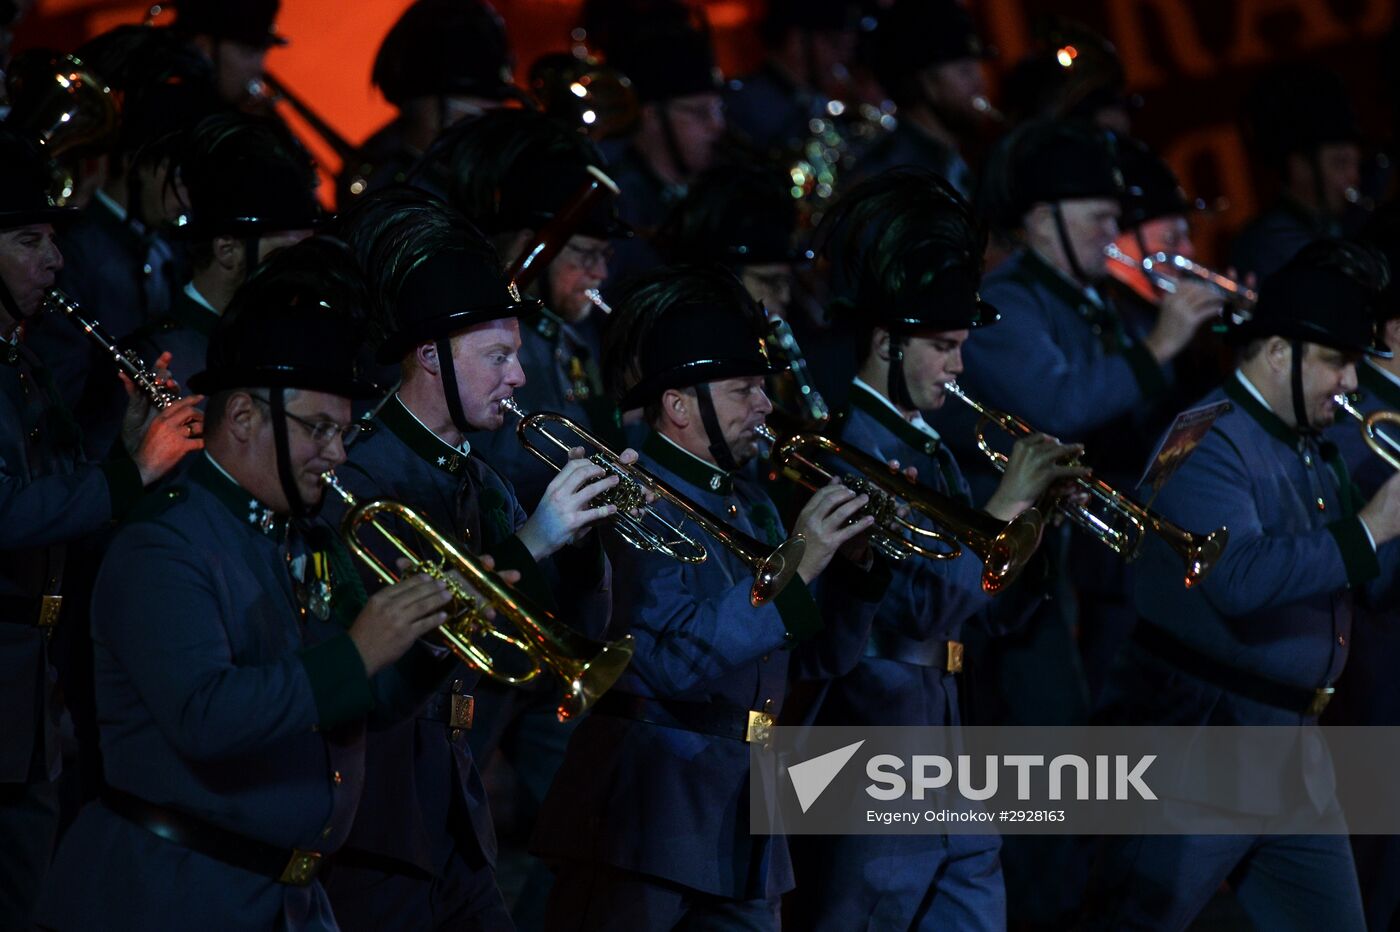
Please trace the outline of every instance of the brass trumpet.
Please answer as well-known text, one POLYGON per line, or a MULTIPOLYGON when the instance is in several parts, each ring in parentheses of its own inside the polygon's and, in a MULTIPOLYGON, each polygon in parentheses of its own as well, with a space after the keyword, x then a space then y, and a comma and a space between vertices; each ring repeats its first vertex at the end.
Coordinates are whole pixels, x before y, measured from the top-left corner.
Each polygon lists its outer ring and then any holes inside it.
POLYGON ((1014 581, 1038 547, 1043 528, 1043 515, 1033 507, 1006 524, 951 497, 918 485, 890 469, 887 464, 857 448, 814 433, 797 433, 780 440, 765 424, 756 432, 773 446, 770 459, 785 477, 815 492, 838 474, 819 464, 814 457, 825 454, 844 461, 858 472, 840 475, 840 481, 855 492, 870 496, 865 512, 876 519, 870 543, 885 556, 898 562, 917 555, 932 560, 951 560, 961 555, 961 543, 976 553, 983 563, 982 588, 993 595, 1014 581), (933 531, 915 524, 899 513, 904 508, 922 515, 947 532, 933 531), (932 549, 937 542, 948 549, 932 549))
POLYGON ((619 484, 603 496, 604 501, 615 506, 614 528, 624 541, 638 550, 657 553, 684 563, 701 563, 709 556, 705 547, 693 536, 657 513, 650 503, 657 499, 665 500, 746 564, 756 577, 750 595, 752 605, 762 605, 774 599, 791 580, 805 551, 805 539, 800 535, 793 536, 775 549, 734 529, 637 464, 623 464, 618 455, 572 420, 552 412, 525 413, 511 397, 500 401, 502 408, 518 416, 517 436, 524 447, 554 469, 561 470, 567 462, 557 463, 534 437, 543 437, 554 451, 567 456, 572 447, 584 447, 590 461, 619 478, 619 484), (565 442, 545 428, 549 424, 568 434, 573 442, 565 442))
POLYGON ((1392 410, 1379 410, 1368 415, 1361 412, 1355 405, 1358 396, 1351 394, 1337 394, 1333 399, 1335 404, 1345 413, 1359 422, 1363 437, 1369 448, 1379 457, 1396 470, 1400 471, 1400 443, 1392 437, 1379 431, 1377 427, 1381 424, 1400 425, 1400 412, 1392 410))
POLYGON ((1169 268, 1210 286, 1220 293, 1224 301, 1236 308, 1236 313, 1247 317, 1257 303, 1258 296, 1256 291, 1239 281, 1217 272, 1184 256, 1162 252, 1136 259, 1123 252, 1114 243, 1105 248, 1106 257, 1122 265, 1142 271, 1157 288, 1168 295, 1177 291, 1177 282, 1164 273, 1163 269, 1169 268))
MULTIPOLYGON (((1053 504, 1061 513, 1128 561, 1137 558, 1148 531, 1157 534, 1185 563, 1184 585, 1189 589, 1207 576, 1228 541, 1228 528, 1222 527, 1204 536, 1193 534, 1173 524, 1160 515, 1130 499, 1103 481, 1091 477, 1075 479, 1075 483, 1089 495, 1089 502, 1081 505, 1062 497, 1053 504)), ((989 424, 999 427, 1016 439, 1036 432, 1026 422, 1012 414, 994 409, 972 399, 953 381, 944 385, 947 393, 973 408, 981 417, 975 433, 977 445, 999 471, 1004 471, 1009 458, 991 447, 984 435, 989 424)))
POLYGON ((362 504, 341 485, 331 471, 320 475, 325 487, 339 495, 349 508, 339 530, 349 549, 386 585, 399 581, 400 576, 361 541, 362 530, 366 525, 379 532, 385 542, 413 564, 412 568, 444 583, 453 597, 451 618, 437 629, 456 657, 495 680, 510 685, 532 681, 546 668, 565 682, 565 694, 556 712, 561 723, 582 713, 618 679, 630 661, 634 648, 630 635, 608 643, 593 642, 554 622, 547 612, 529 605, 478 559, 442 534, 417 512, 402 503, 379 498, 362 504), (523 674, 511 675, 497 669, 497 662, 479 641, 490 637, 521 652, 532 665, 523 674), (402 522, 439 554, 435 561, 423 558, 378 520, 386 513, 402 522), (518 632, 513 636, 486 619, 482 605, 454 578, 454 572, 467 580, 500 616, 504 617, 518 632))

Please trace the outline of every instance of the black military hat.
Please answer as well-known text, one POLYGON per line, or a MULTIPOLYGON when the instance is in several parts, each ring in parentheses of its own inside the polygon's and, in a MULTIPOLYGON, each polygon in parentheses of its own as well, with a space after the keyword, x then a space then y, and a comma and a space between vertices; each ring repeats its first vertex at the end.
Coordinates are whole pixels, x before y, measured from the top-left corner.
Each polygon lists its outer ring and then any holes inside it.
POLYGON ((353 398, 369 399, 382 395, 382 389, 366 375, 365 341, 366 302, 363 280, 346 247, 333 240, 314 238, 277 252, 236 292, 226 312, 219 319, 210 338, 206 369, 190 378, 190 389, 205 394, 238 388, 266 387, 312 390, 353 398))
POLYGON ((1390 277, 1384 257, 1374 247, 1343 240, 1322 240, 1309 244, 1283 267, 1262 281, 1256 306, 1249 313, 1238 313, 1227 319, 1227 333, 1232 343, 1241 344, 1263 337, 1278 336, 1389 359, 1392 354, 1377 339, 1377 310, 1390 277))
POLYGON ((1292 153, 1305 153, 1329 143, 1361 142, 1362 135, 1355 111, 1343 81, 1337 73, 1321 66, 1296 64, 1276 68, 1263 75, 1251 91, 1244 106, 1246 140, 1262 155, 1271 159, 1280 159, 1292 153))
POLYGON ((311 157, 282 123, 229 112, 204 119, 191 133, 179 171, 189 195, 189 212, 180 232, 194 238, 318 228, 330 220, 315 197, 316 174, 311 157))
POLYGON ((519 94, 512 82, 514 61, 503 20, 487 0, 419 0, 408 7, 384 38, 374 62, 371 80, 391 103, 399 106, 416 97, 457 94, 500 100, 519 94))
MULTIPOLYGON (((451 170, 450 202, 488 234, 540 227, 550 220, 591 177, 589 167, 603 169, 604 159, 589 139, 558 121, 537 112, 505 108, 462 123, 450 130, 440 141, 451 170)), ((605 239, 631 236, 631 228, 619 219, 615 198, 597 199, 577 227, 579 234, 605 239)))
POLYGON ((1137 107, 1141 100, 1126 93, 1126 75, 1117 49, 1108 39, 1080 23, 1052 16, 1035 24, 1035 48, 1012 67, 1003 84, 1002 97, 1008 113, 1018 121, 1038 119, 1071 119, 1092 121, 1098 111, 1111 107, 1137 107))
POLYGON ((0 127, 0 230, 41 223, 59 223, 77 218, 76 209, 57 207, 49 191, 51 180, 44 157, 31 142, 8 127, 0 127))
POLYGON ((876 77, 885 88, 893 92, 923 69, 940 64, 971 58, 977 59, 990 57, 989 49, 984 45, 966 8, 957 0, 896 0, 877 14, 875 29, 869 38, 867 57, 876 77))
POLYGON ((629 78, 641 103, 658 102, 705 93, 718 93, 723 87, 722 77, 716 63, 710 34, 704 23, 678 20, 671 17, 663 17, 652 23, 641 23, 629 30, 621 30, 622 41, 607 50, 608 64, 618 69, 629 78))
POLYGON ((376 351, 376 358, 381 364, 396 361, 411 348, 423 342, 444 338, 475 324, 527 314, 540 308, 540 301, 523 299, 504 275, 493 252, 477 249, 457 248, 438 251, 422 260, 404 277, 393 313, 395 328, 376 351))
POLYGON ((835 311, 858 321, 898 331, 969 329, 998 321, 998 312, 979 296, 986 233, 977 224, 967 203, 939 174, 926 169, 904 168, 881 173, 849 190, 826 216, 816 235, 819 251, 830 262, 835 311))
POLYGON ((1018 227, 1026 212, 1036 205, 1074 199, 1103 198, 1122 199, 1125 183, 1116 158, 1116 137, 1111 133, 1087 123, 1051 120, 1032 122, 1019 127, 999 141, 988 162, 978 204, 990 221, 1006 228, 1018 227))
POLYGON ((1119 225, 1124 228, 1131 228, 1161 217, 1184 215, 1205 206, 1188 198, 1170 167, 1140 140, 1124 137, 1117 139, 1118 163, 1124 179, 1123 210, 1119 225))
POLYGON ((262 48, 287 44, 287 40, 276 32, 275 23, 281 4, 280 0, 172 0, 176 15, 174 29, 184 35, 205 35, 262 48))
POLYGON ((690 387, 723 379, 766 375, 781 369, 770 362, 764 343, 764 313, 733 273, 719 266, 670 266, 640 275, 628 282, 617 304, 604 355, 605 370, 610 374, 611 388, 623 410, 644 406, 669 389, 690 387))
POLYGON ((710 169, 689 186, 685 198, 674 207, 656 238, 665 255, 674 262, 717 263, 734 266, 798 262, 810 257, 810 253, 795 246, 795 234, 798 224, 798 209, 787 175, 779 168, 756 165, 725 165, 710 169))
POLYGON ((820 31, 846 31, 856 29, 860 23, 860 4, 854 0, 769 0, 761 27, 762 37, 771 44, 779 40, 786 31, 793 29, 820 31))

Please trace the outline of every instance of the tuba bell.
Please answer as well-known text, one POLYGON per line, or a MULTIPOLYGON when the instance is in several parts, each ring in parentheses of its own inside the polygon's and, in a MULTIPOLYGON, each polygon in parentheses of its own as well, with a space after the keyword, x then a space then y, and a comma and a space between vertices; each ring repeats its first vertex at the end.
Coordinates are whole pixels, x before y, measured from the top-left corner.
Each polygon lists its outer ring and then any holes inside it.
POLYGON ((453 597, 451 617, 437 629, 447 645, 457 657, 496 681, 511 685, 532 681, 547 669, 565 683, 565 694, 556 712, 561 723, 580 715, 620 677, 630 661, 634 646, 630 635, 608 643, 594 642, 558 624, 548 613, 528 603, 479 560, 437 530, 418 513, 402 503, 381 499, 361 503, 341 485, 331 471, 321 475, 325 487, 339 495, 349 509, 342 521, 340 534, 352 553, 387 585, 402 578, 364 544, 361 534, 371 527, 387 544, 410 562, 412 568, 444 583, 453 597), (483 639, 495 640, 524 654, 531 667, 515 676, 498 669, 498 662, 486 648, 483 639), (438 554, 436 560, 425 559, 379 520, 386 515, 401 521, 438 554), (455 573, 467 580, 493 610, 516 630, 512 635, 488 619, 482 604, 457 581, 455 573))
POLYGON ((76 56, 35 48, 16 57, 5 78, 12 111, 6 122, 39 146, 50 161, 52 182, 49 192, 56 206, 66 206, 77 192, 77 177, 69 163, 74 159, 93 156, 106 150, 116 138, 118 123, 117 105, 110 87, 76 56))

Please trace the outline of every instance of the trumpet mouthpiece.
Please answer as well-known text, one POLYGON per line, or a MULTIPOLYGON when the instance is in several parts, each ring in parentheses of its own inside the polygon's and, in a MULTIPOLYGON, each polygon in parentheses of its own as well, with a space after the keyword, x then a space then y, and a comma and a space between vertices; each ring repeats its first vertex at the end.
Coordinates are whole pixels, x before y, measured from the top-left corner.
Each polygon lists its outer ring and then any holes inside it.
POLYGON ((604 314, 612 314, 612 307, 603 299, 598 289, 587 289, 584 293, 587 298, 604 314))

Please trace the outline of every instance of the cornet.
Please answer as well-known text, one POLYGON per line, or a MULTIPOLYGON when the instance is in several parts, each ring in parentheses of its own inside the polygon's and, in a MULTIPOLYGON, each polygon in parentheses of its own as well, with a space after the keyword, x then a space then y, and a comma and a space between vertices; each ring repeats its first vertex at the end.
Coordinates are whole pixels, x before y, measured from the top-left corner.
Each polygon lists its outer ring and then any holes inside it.
POLYGON ((1394 469, 1400 470, 1400 442, 1377 429, 1380 424, 1400 425, 1400 412, 1392 410, 1379 410, 1367 415, 1360 411, 1355 404, 1357 395, 1339 394, 1333 398, 1335 404, 1345 413, 1358 421, 1365 441, 1372 451, 1394 469))
POLYGON ((701 563, 709 556, 705 547, 691 534, 661 516, 650 504, 657 499, 665 500, 746 564, 756 577, 749 597, 755 607, 769 602, 791 581, 805 552, 805 539, 797 534, 774 549, 734 529, 637 464, 623 464, 618 455, 572 420, 552 412, 525 413, 511 397, 500 401, 502 408, 521 418, 516 427, 521 445, 557 471, 565 467, 570 449, 582 446, 591 462, 620 479, 618 485, 602 496, 604 501, 615 506, 614 528, 624 541, 638 550, 657 553, 684 563, 701 563), (536 438, 541 436, 556 454, 562 453, 566 459, 557 463, 536 438), (547 428, 547 424, 568 435, 569 441, 562 440, 547 428))
POLYGON ((1210 286, 1220 293, 1223 299, 1244 314, 1252 311, 1258 300, 1257 292, 1241 282, 1213 270, 1181 255, 1162 252, 1136 259, 1123 252, 1113 243, 1105 248, 1105 255, 1111 260, 1143 272, 1156 288, 1167 294, 1176 293, 1177 282, 1163 270, 1171 269, 1210 286))
POLYGON ((373 527, 386 543, 411 563, 413 572, 421 572, 445 584, 453 599, 451 616, 438 630, 449 648, 460 659, 496 681, 512 685, 532 681, 546 668, 565 682, 566 690, 556 714, 564 722, 582 713, 618 679, 630 661, 634 648, 630 634, 607 644, 591 641, 554 622, 547 612, 526 605, 522 598, 479 560, 435 529, 418 513, 402 503, 380 499, 361 504, 353 494, 340 485, 331 471, 320 476, 326 487, 340 496, 349 509, 339 529, 347 546, 383 583, 392 584, 402 578, 361 541, 362 528, 373 527), (480 642, 486 637, 500 642, 522 653, 531 665, 523 674, 511 675, 497 669, 497 662, 480 642), (390 515, 408 527, 438 555, 436 560, 425 559, 379 521, 381 515, 390 515), (458 582, 454 572, 467 580, 496 612, 514 627, 518 634, 510 635, 488 620, 478 600, 458 582))
MULTIPOLYGON (((1103 481, 1091 477, 1074 479, 1075 484, 1089 495, 1089 501, 1081 505, 1064 496, 1054 503, 1055 507, 1073 522, 1130 562, 1137 557, 1148 531, 1155 533, 1182 558, 1186 569, 1184 583, 1188 589, 1205 578, 1228 541, 1228 528, 1222 527, 1203 537, 1184 530, 1147 508, 1133 501, 1103 481)), ((988 407, 968 397, 954 381, 944 385, 947 393, 973 408, 981 417, 975 433, 977 446, 999 471, 1004 472, 1009 458, 991 447, 985 436, 986 425, 994 424, 1016 439, 1036 432, 1026 422, 1014 415, 988 407)))
POLYGON ((982 589, 993 595, 1012 583, 1038 547, 1043 527, 1043 516, 1033 507, 1006 524, 951 497, 918 485, 890 469, 887 464, 857 448, 817 434, 799 432, 781 440, 764 424, 756 432, 773 446, 770 459, 785 477, 813 491, 829 483, 837 474, 817 462, 816 456, 830 455, 853 467, 857 473, 840 475, 840 481, 850 489, 871 499, 863 511, 876 519, 870 544, 889 559, 900 561, 916 556, 934 560, 951 560, 961 555, 961 543, 971 548, 983 562, 982 589), (900 513, 905 508, 924 517, 947 532, 932 531, 914 523, 900 513), (934 544, 941 544, 947 549, 933 549, 934 544))

